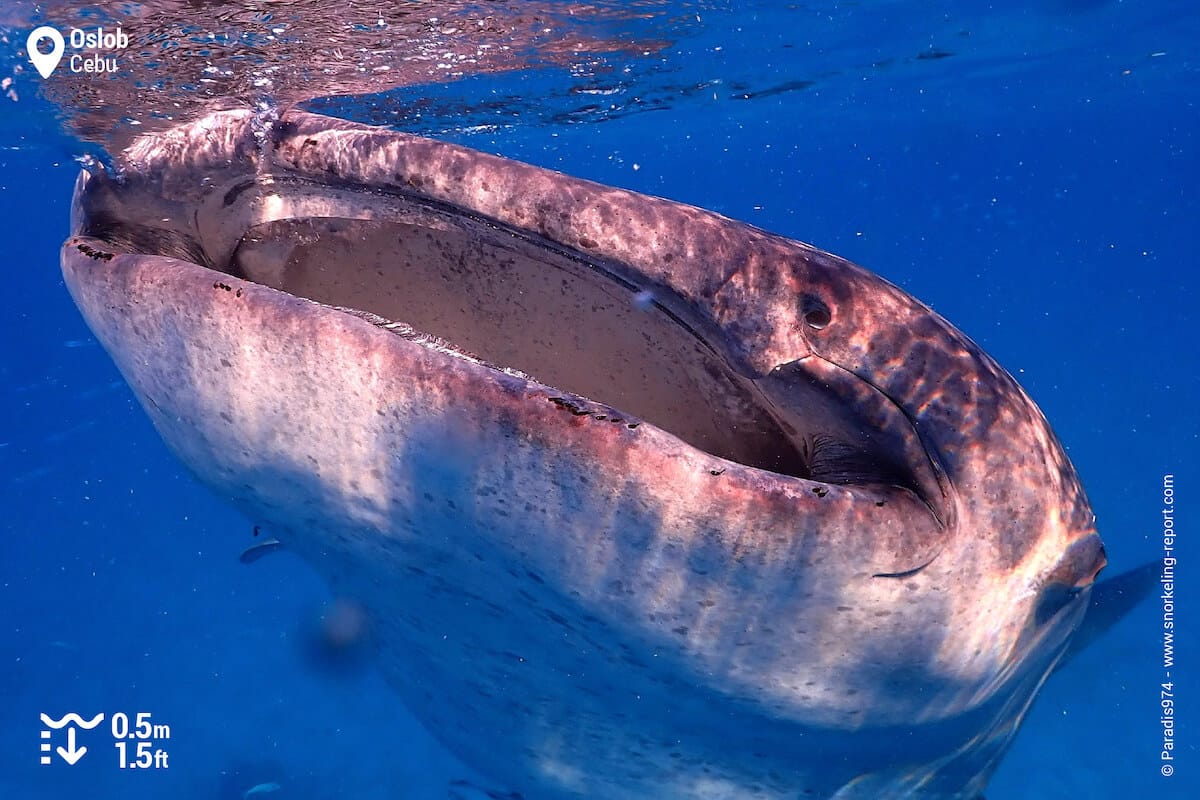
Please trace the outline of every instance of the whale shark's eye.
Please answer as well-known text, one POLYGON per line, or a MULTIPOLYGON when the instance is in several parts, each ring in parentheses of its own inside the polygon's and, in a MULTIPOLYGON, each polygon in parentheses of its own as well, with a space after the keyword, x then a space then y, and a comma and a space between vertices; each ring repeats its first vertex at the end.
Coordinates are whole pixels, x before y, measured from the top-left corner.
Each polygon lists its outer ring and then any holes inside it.
POLYGON ((809 327, 815 330, 820 330, 824 328, 831 322, 832 316, 830 309, 820 298, 809 294, 804 294, 801 299, 801 311, 804 320, 809 327))

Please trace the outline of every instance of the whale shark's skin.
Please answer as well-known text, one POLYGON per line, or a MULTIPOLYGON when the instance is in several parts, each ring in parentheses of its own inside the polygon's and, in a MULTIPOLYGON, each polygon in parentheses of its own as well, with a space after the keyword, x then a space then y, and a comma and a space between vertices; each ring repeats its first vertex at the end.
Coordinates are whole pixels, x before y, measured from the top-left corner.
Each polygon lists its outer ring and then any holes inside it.
POLYGON ((1076 473, 1039 410, 1004 370, 940 316, 885 280, 830 254, 694 207, 604 186, 436 141, 296 112, 267 127, 234 110, 138 142, 125 153, 122 178, 81 174, 61 263, 70 293, 170 447, 204 483, 242 508, 368 611, 382 671, 421 721, 469 765, 525 798, 977 798, 1038 689, 1080 622, 1104 554, 1076 473))

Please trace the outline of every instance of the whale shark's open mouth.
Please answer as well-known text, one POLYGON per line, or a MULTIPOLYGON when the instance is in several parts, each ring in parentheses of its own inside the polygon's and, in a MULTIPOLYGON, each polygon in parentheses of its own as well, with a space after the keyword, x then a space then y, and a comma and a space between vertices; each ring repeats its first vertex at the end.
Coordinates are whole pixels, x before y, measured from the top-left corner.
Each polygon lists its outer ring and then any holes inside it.
MULTIPOLYGON (((588 251, 597 245, 585 238, 567 245, 546 234, 546 221, 530 220, 526 227, 495 220, 477 210, 427 196, 418 186, 381 186, 341 176, 259 166, 252 174, 227 169, 206 175, 194 206, 163 214, 161 199, 141 195, 137 181, 94 176, 77 197, 79 233, 126 252, 177 258, 316 302, 360 313, 443 352, 467 357, 612 408, 609 418, 644 421, 672 434, 705 453, 773 473, 833 484, 890 485, 914 492, 937 514, 944 510, 930 456, 900 409, 884 397, 864 416, 863 394, 879 394, 866 382, 823 361, 814 373, 800 359, 765 376, 753 373, 709 315, 672 286, 625 262, 588 251), (773 388, 788 395, 784 405, 771 398, 773 388)), ((184 177, 155 174, 153 191, 164 194, 184 177)))

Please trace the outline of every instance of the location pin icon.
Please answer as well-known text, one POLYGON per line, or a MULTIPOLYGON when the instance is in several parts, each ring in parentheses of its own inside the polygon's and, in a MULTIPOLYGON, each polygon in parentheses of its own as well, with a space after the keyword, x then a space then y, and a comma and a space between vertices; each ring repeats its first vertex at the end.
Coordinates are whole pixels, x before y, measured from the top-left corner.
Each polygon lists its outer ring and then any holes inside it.
POLYGON ((61 60, 65 47, 64 39, 60 32, 51 26, 41 26, 31 32, 27 40, 26 46, 29 59, 44 79, 48 79, 61 60), (49 53, 39 52, 38 45, 43 39, 50 39, 53 47, 49 53))

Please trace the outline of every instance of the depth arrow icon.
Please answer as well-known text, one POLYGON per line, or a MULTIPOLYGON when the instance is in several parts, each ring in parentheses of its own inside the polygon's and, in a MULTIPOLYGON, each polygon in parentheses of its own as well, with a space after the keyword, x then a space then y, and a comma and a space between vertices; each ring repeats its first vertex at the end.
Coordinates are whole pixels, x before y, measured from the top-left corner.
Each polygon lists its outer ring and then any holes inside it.
POLYGON ((73 727, 68 727, 67 734, 67 746, 65 749, 61 746, 57 748, 57 753, 70 765, 74 765, 87 751, 86 746, 80 747, 76 750, 76 729, 73 727))

